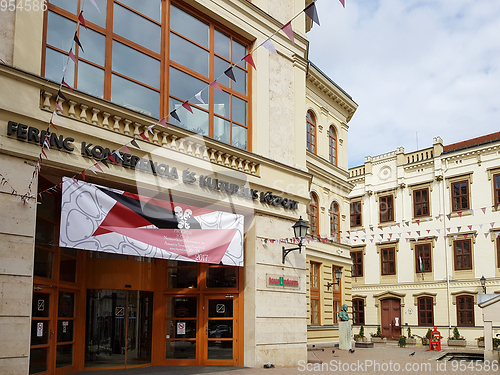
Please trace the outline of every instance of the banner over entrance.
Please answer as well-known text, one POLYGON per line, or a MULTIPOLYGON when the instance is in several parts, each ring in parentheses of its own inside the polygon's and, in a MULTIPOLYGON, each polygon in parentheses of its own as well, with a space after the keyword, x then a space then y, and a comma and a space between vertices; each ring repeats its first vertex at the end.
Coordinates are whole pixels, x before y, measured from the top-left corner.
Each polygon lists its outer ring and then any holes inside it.
POLYGON ((244 266, 243 246, 244 232, 244 217, 241 215, 180 204, 166 200, 143 196, 67 178, 63 178, 61 208, 60 236, 59 245, 62 247, 107 252, 109 253, 205 263, 233 265, 244 266))

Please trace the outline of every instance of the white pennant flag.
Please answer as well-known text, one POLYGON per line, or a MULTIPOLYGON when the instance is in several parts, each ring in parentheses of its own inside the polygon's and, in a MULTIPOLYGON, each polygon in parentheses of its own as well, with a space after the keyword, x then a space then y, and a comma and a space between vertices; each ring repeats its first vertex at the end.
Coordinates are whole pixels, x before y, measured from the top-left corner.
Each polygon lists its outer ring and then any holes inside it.
POLYGON ((202 91, 201 91, 199 92, 195 95, 195 97, 201 104, 206 104, 203 100, 201 96, 202 91))
POLYGON ((101 13, 95 1, 96 0, 89 0, 92 4, 97 10, 100 14, 101 13))
POLYGON ((97 174, 93 168, 91 167, 87 168, 90 169, 93 173, 97 175, 97 174))
POLYGON ((262 46, 271 52, 275 54, 277 54, 277 52, 270 38, 269 37, 262 45, 262 46))
POLYGON ((116 149, 114 153, 120 160, 124 160, 123 159, 119 151, 117 150, 116 149))

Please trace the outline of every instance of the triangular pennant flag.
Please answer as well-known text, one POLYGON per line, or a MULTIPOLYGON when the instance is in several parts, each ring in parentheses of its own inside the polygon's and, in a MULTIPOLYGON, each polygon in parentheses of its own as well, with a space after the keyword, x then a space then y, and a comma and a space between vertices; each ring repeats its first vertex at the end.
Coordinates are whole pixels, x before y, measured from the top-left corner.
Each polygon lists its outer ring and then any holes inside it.
POLYGON ((66 83, 63 77, 62 82, 62 84, 68 88, 73 91, 73 88, 66 83))
POLYGON ((193 113, 193 112, 190 105, 189 105, 188 101, 186 101, 182 104, 182 108, 183 107, 190 112, 193 113))
POLYGON ((370 239, 370 242, 373 243, 373 239, 370 239))
POLYGON ((345 0, 339 0, 340 2, 343 6, 345 9, 345 0))
POLYGON ((495 235, 497 239, 500 234, 500 232, 495 232, 495 235))
POLYGON ((108 156, 109 160, 111 160, 114 164, 118 164, 115 160, 111 155, 108 156))
POLYGON ((85 179, 85 171, 83 170, 82 169, 81 174, 84 181, 85 179))
POLYGON ((69 52, 69 56, 73 62, 76 64, 74 65, 78 65, 78 61, 76 57, 73 53, 72 51, 72 47, 69 52))
POLYGON ((63 112, 63 110, 60 105, 56 102, 55 101, 55 106, 59 111, 63 112))
POLYGON ((147 141, 149 142, 149 138, 146 136, 144 132, 143 132, 140 134, 141 138, 142 138, 147 141))
POLYGON ((54 122, 50 121, 50 125, 53 127, 54 127, 55 130, 57 130, 57 127, 52 123, 54 122))
POLYGON ((485 224, 479 224, 479 228, 482 229, 482 226, 485 224))
POLYGON ((458 235, 455 235, 453 236, 455 240, 457 239, 458 235))
POLYGON ((155 125, 153 125, 155 124, 151 125, 148 127, 148 131, 153 135, 154 135, 154 132, 152 130, 155 125))
POLYGON ((469 213, 473 216, 474 216, 474 210, 472 209, 468 211, 470 212, 469 213))
POLYGON ((168 128, 168 126, 164 118, 160 119, 158 123, 163 126, 167 128, 168 128))
POLYGON ((59 115, 57 114, 55 110, 54 110, 52 114, 54 116, 59 117, 59 115))
POLYGON ((314 2, 304 9, 305 14, 314 22, 319 26, 320 26, 319 18, 317 12, 315 5, 315 2, 314 2))
POLYGON ((492 222, 490 223, 491 227, 492 229, 493 227, 495 223, 496 222, 492 222))
POLYGON ((215 80, 209 84, 209 86, 220 91, 223 91, 219 84, 218 84, 216 80, 215 80))
POLYGON ((264 42, 263 41, 262 46, 271 52, 275 54, 277 54, 277 52, 270 38, 264 42))
POLYGON ((416 231, 417 235, 420 236, 420 231, 416 231))
POLYGON ((109 166, 107 162, 103 159, 103 160, 100 161, 104 164, 102 165, 105 165, 108 169, 109 167, 109 166))
POLYGON ((97 10, 100 14, 101 13, 95 1, 96 0, 89 0, 92 4, 97 10))
POLYGON ((74 38, 75 43, 82 49, 82 52, 84 52, 84 50, 81 44, 77 35, 77 31, 75 31, 74 38))
POLYGON ((170 116, 171 116, 176 120, 179 122, 181 122, 180 118, 179 117, 176 112, 176 110, 172 110, 174 111, 170 112, 170 116))
POLYGON ((392 227, 392 226, 389 224, 388 226, 391 231, 392 227))
POLYGON ((427 230, 428 235, 430 232, 430 230, 427 230))
POLYGON ((425 238, 424 236, 424 241, 427 241, 428 239, 427 235, 425 238))
POLYGON ((436 231, 439 235, 440 233, 440 229, 436 229, 436 231))
POLYGON ((231 68, 226 69, 224 72, 225 75, 229 77, 232 81, 236 82, 235 75, 234 77, 233 67, 229 67, 231 68))
POLYGON ((482 213, 485 214, 486 208, 487 207, 483 207, 480 209, 484 212, 482 213))
POLYGON ((450 232, 451 228, 446 228, 447 231, 450 232))
POLYGON ((113 152, 115 153, 114 154, 121 160, 123 160, 123 159, 119 151, 117 150, 113 152))
POLYGON ((464 239, 467 239, 468 238, 468 234, 464 234, 464 239))
POLYGON ((469 225, 467 226, 469 230, 472 230, 472 225, 469 225))
POLYGON ((87 29, 87 27, 85 23, 85 20, 83 16, 83 11, 81 11, 78 17, 78 20, 81 22, 79 23, 85 27, 85 29, 87 29))
POLYGON ((458 233, 459 231, 460 233, 461 227, 462 226, 457 226, 458 233))
POLYGON ((425 218, 426 221, 429 222, 430 218, 425 218))
POLYGON ((436 216, 435 218, 437 221, 440 217, 441 216, 436 216))
POLYGON ((439 238, 437 235, 435 238, 436 242, 438 242, 439 238))
POLYGON ((255 69, 256 69, 256 68, 253 58, 251 54, 247 54, 246 56, 241 59, 244 60, 248 63, 255 69))
POLYGON ((420 221, 421 220, 415 220, 415 221, 419 227, 420 221))
POLYGON ((489 233, 484 233, 485 238, 487 238, 489 233))
POLYGON ((447 219, 450 220, 451 220, 451 214, 446 214, 447 219))
POLYGON ((383 227, 382 226, 378 226, 379 229, 382 230, 383 230, 383 227))
POLYGON ((457 212, 458 215, 461 219, 462 215, 462 212, 458 211, 460 212, 457 212))
POLYGON ((409 221, 407 221, 405 222, 406 226, 409 226, 409 221))
POLYGON ((48 158, 43 149, 41 150, 42 154, 46 157, 47 160, 48 158))
POLYGON ((195 95, 195 97, 201 104, 206 104, 203 100, 201 96, 202 91, 201 91, 199 92, 195 95))
POLYGON ((62 94, 61 90, 59 90, 57 96, 67 102, 68 102, 68 99, 62 94))
POLYGON ((78 181, 73 177, 72 178, 73 182, 78 185, 78 181))
POLYGON ((125 145, 124 144, 121 148, 128 153, 131 153, 130 149, 125 145))
POLYGON ((294 42, 294 35, 291 23, 291 21, 288 22, 288 23, 284 25, 281 29, 289 38, 292 42, 293 44, 294 42))
POLYGON ((400 223, 398 223, 400 222, 396 223, 397 227, 400 228, 400 223))
MULTIPOLYGON (((140 148, 138 144, 134 138, 130 143, 137 148, 140 148)), ((126 147, 125 145, 124 147, 126 147)))
POLYGON ((398 233, 398 237, 401 238, 401 233, 398 233))

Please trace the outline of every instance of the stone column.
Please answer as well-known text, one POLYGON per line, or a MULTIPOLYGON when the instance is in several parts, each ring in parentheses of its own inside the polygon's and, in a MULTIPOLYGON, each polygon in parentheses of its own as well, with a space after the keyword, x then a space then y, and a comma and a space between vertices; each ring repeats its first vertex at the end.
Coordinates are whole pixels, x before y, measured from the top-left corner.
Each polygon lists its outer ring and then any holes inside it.
POLYGON ((344 350, 348 350, 352 349, 352 342, 351 333, 352 329, 350 321, 340 321, 339 324, 339 349, 344 350))

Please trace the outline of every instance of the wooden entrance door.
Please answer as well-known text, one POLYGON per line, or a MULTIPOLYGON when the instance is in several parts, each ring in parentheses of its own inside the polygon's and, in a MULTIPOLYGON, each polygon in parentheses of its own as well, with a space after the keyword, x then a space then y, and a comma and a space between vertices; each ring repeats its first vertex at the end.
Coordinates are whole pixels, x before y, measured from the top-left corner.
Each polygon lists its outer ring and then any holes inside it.
POLYGON ((382 334, 390 340, 398 340, 401 334, 401 307, 399 299, 386 299, 381 301, 381 322, 382 334))

